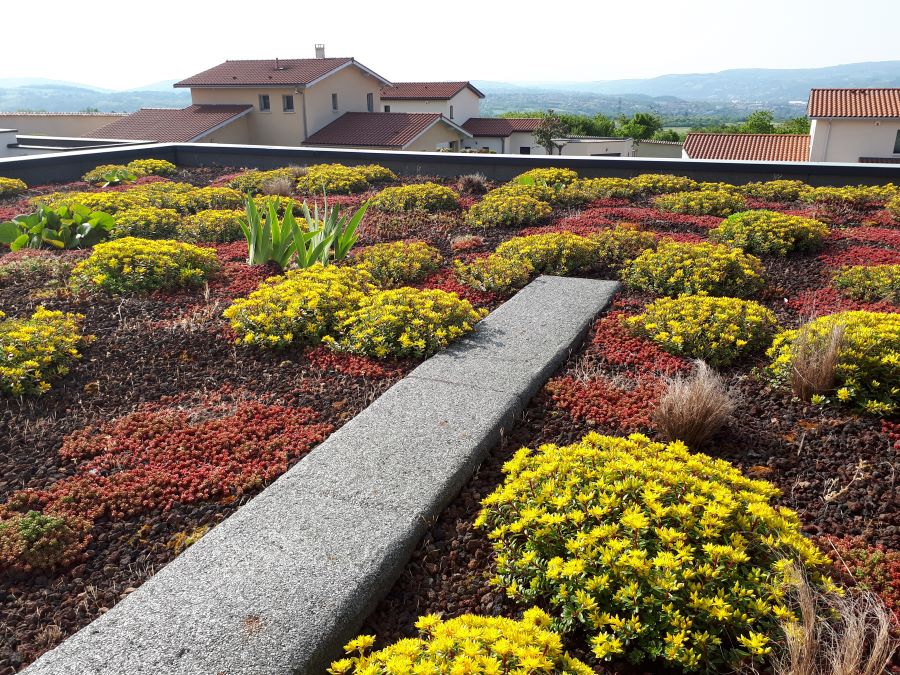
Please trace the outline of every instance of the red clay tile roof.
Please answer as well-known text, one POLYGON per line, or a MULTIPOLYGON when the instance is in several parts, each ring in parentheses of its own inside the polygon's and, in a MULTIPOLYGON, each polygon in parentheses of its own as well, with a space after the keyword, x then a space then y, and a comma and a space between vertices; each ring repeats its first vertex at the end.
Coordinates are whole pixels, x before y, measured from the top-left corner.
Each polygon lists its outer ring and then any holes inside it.
POLYGON ((173 87, 270 86, 295 86, 308 84, 355 60, 347 58, 299 59, 279 59, 276 65, 275 59, 257 60, 230 60, 176 83, 173 87))
POLYGON ((737 134, 715 133, 689 133, 684 143, 684 150, 691 159, 751 160, 760 161, 808 161, 809 155, 810 136, 795 134, 737 134))
POLYGON ((403 148, 409 143, 437 122, 443 121, 451 124, 439 113, 379 113, 347 112, 330 124, 311 135, 303 145, 333 145, 359 147, 403 148))
POLYGON ((515 132, 533 132, 541 123, 541 118, 471 118, 462 125, 465 130, 477 137, 508 137, 515 132))
POLYGON ((160 142, 188 142, 241 115, 252 109, 252 105, 192 105, 183 109, 164 109, 144 108, 89 133, 85 137, 96 138, 142 140, 160 142))
POLYGON ((405 99, 420 100, 448 100, 467 87, 471 89, 479 98, 485 98, 484 94, 468 82, 398 82, 382 88, 380 96, 386 100, 401 100, 405 99))
POLYGON ((900 117, 900 88, 839 88, 835 89, 811 89, 808 107, 808 116, 813 118, 830 117, 893 118, 900 117))

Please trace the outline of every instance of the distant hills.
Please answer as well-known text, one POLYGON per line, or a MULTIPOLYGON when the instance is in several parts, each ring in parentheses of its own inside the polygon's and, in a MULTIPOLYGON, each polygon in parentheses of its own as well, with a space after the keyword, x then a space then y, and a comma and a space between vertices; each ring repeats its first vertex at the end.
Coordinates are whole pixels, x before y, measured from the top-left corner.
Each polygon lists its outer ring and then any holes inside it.
MULTIPOLYGON (((804 69, 734 69, 715 73, 675 74, 643 79, 603 80, 587 82, 542 82, 514 83, 494 81, 473 81, 488 97, 482 102, 482 115, 491 116, 510 111, 543 110, 550 108, 570 113, 615 115, 647 111, 661 115, 669 125, 690 124, 704 118, 714 122, 740 120, 755 109, 771 109, 779 119, 804 115, 809 89, 816 87, 900 87, 900 61, 883 61, 804 69)), ((77 83, 41 78, 0 78, 0 111, 21 111, 74 112, 88 110, 131 112, 142 107, 184 107, 190 103, 189 90, 171 88, 176 80, 167 80, 124 91, 114 91, 77 83)))

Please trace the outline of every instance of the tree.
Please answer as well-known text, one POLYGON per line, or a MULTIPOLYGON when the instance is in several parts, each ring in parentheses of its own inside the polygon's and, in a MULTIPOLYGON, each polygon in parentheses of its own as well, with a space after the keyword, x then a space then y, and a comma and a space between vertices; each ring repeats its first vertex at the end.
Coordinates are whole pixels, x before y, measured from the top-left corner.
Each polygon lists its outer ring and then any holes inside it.
POLYGON ((810 120, 804 116, 791 118, 782 123, 777 130, 777 133, 790 134, 810 134, 810 120))
POLYGON ((663 126, 662 120, 654 114, 638 112, 630 119, 624 117, 620 119, 619 131, 618 135, 625 137, 629 137, 637 141, 649 139, 657 132, 661 130, 663 126))
POLYGON ((542 117, 539 125, 534 132, 534 136, 537 143, 546 149, 548 154, 553 155, 555 150, 561 151, 563 145, 557 143, 553 140, 564 136, 569 133, 569 125, 550 108, 542 117))
POLYGON ((661 141, 682 142, 685 138, 673 129, 663 129, 654 133, 652 137, 653 140, 661 141))
POLYGON ((774 115, 772 111, 764 110, 752 112, 741 126, 740 133, 755 134, 772 134, 777 132, 774 123, 774 115))

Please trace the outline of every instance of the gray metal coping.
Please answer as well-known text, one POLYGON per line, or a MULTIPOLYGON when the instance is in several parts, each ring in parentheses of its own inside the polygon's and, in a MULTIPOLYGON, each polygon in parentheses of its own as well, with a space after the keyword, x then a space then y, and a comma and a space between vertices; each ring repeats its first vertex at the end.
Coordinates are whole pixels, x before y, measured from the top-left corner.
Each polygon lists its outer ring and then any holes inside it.
POLYGON ((399 575, 426 529, 471 477, 487 453, 569 352, 579 344, 595 316, 606 306, 619 286, 614 282, 541 276, 479 323, 475 331, 419 366, 262 492, 109 611, 25 669, 27 675, 145 673, 233 675, 244 674, 323 673, 399 575))

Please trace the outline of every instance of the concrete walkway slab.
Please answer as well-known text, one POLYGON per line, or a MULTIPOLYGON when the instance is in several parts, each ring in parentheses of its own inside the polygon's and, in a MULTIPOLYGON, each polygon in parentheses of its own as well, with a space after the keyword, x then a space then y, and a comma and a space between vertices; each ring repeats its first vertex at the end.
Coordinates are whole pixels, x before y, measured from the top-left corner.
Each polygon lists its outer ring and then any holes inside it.
POLYGON ((594 317, 607 305, 618 284, 592 280, 540 277, 480 323, 474 332, 415 369, 275 482, 108 612, 26 669, 27 675, 148 673, 230 675, 322 672, 398 577, 427 526, 468 481, 484 457, 543 383, 579 343, 594 317))

